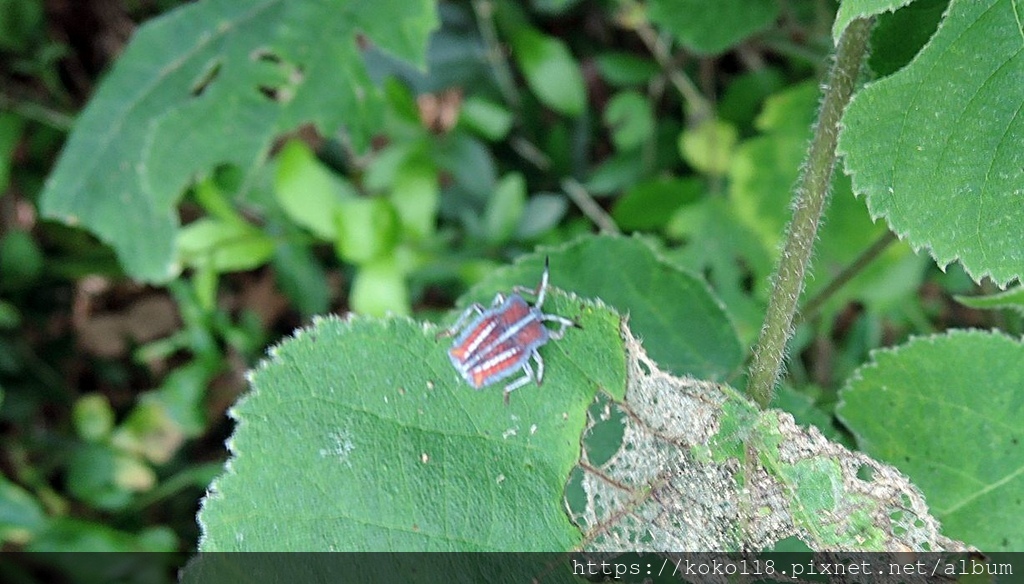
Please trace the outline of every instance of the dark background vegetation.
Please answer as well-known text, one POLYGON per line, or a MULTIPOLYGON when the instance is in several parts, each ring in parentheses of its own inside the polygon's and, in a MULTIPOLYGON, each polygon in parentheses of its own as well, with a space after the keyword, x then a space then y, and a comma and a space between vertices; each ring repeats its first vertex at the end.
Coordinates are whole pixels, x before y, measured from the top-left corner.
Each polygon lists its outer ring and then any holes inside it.
MULTIPOLYGON (((359 261, 330 242, 308 237, 300 246, 304 274, 282 273, 282 258, 214 271, 215 303, 206 301, 197 263, 167 285, 144 284, 123 273, 112 250, 83 230, 39 219, 37 198, 75 119, 141 23, 177 7, 174 1, 58 0, 0 0, 0 381, 0 540, 5 550, 194 550, 199 535, 195 515, 206 485, 221 468, 232 427, 225 412, 246 387, 245 375, 269 345, 321 312, 346 313, 359 261)), ((736 242, 730 278, 713 262, 692 258, 687 251, 708 244, 697 239, 686 206, 728 194, 733 176, 712 164, 679 156, 678 134, 699 127, 707 114, 679 92, 672 73, 683 71, 705 103, 733 128, 740 143, 761 133, 754 120, 768 97, 805 82, 817 83, 827 66, 834 4, 823 1, 785 1, 774 26, 716 55, 694 54, 651 29, 622 26, 613 3, 584 1, 553 9, 538 1, 522 13, 542 34, 563 40, 578 64, 586 89, 586 110, 570 117, 533 96, 517 64, 499 57, 505 69, 496 69, 485 52, 515 37, 515 23, 482 34, 470 3, 442 2, 443 27, 431 52, 432 70, 424 76, 371 51, 367 56, 374 79, 401 79, 389 87, 393 119, 373 141, 375 150, 406 140, 452 140, 451 136, 480 136, 479 130, 453 123, 464 100, 482 95, 512 115, 512 130, 474 141, 472 152, 455 151, 450 167, 437 171, 444 198, 427 234, 387 234, 416 253, 404 281, 407 309, 421 319, 436 319, 462 291, 493 267, 541 244, 555 244, 601 228, 646 232, 667 257, 706 276, 733 311, 744 342, 751 343, 758 326, 771 250, 736 242), (480 168, 498 176, 520 172, 525 199, 510 196, 509 210, 451 189, 480 168), (642 104, 620 101, 621 119, 608 118, 607 104, 623 89, 634 89, 642 104), (685 196, 661 196, 659 188, 682 190, 685 196)), ((951 298, 977 289, 955 265, 945 273, 923 261, 892 277, 910 279, 906 293, 873 307, 870 294, 853 293, 814 315, 799 330, 788 379, 823 411, 829 426, 836 389, 871 349, 950 327, 997 326, 1019 333, 1019 317, 964 308, 951 298)), ((366 177, 341 140, 305 128, 290 135, 318 154, 322 165, 359 183, 366 177)), ((210 214, 208 202, 192 192, 179 207, 183 225, 210 214)), ((868 247, 857 240, 843 260, 817 269, 818 289, 868 247)), ((298 230, 279 214, 256 215, 252 205, 242 215, 266 229, 298 230)), ((229 168, 214 179, 225 192, 233 185, 229 168)))

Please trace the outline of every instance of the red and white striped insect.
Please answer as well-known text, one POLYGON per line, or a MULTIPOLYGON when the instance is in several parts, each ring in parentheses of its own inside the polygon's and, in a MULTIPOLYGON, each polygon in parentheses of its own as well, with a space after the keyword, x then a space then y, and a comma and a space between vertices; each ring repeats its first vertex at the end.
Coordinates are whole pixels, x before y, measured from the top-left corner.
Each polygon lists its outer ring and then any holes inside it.
POLYGON ((544 361, 537 349, 552 339, 561 339, 569 327, 580 327, 577 323, 560 316, 543 313, 541 309, 548 285, 548 263, 547 258, 541 280, 535 290, 516 285, 509 296, 497 293, 489 309, 478 303, 470 305, 451 328, 439 333, 438 337, 458 334, 448 352, 452 364, 462 377, 477 390, 520 372, 524 374, 504 387, 504 402, 508 403, 510 393, 534 380, 539 387, 543 383, 544 361), (530 294, 537 299, 531 307, 520 294, 530 294), (548 329, 543 322, 554 322, 561 326, 556 330, 548 329), (474 313, 476 318, 463 329, 463 323, 474 313), (535 363, 536 370, 530 364, 531 357, 535 363))

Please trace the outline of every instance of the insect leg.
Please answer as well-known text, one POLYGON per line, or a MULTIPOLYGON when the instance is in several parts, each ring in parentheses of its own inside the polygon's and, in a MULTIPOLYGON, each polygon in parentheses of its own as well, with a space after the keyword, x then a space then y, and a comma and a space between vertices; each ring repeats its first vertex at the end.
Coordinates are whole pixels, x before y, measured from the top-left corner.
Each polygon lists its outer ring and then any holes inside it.
POLYGON ((467 318, 472 315, 478 316, 483 314, 484 308, 480 303, 474 303, 469 305, 452 326, 435 334, 435 340, 445 337, 451 336, 457 333, 462 327, 467 318))
POLYGON ((557 315, 543 314, 540 320, 558 323, 560 325, 560 329, 549 331, 550 338, 556 340, 561 339, 564 335, 568 328, 583 328, 577 323, 569 319, 557 315))
POLYGON ((536 374, 536 382, 539 387, 543 381, 544 369, 544 362, 542 357, 535 348, 532 355, 537 367, 536 374))
POLYGON ((523 365, 523 376, 508 384, 504 389, 504 401, 507 406, 509 399, 509 394, 513 391, 527 384, 535 379, 534 376, 533 370, 530 366, 527 360, 523 365))
POLYGON ((541 279, 536 288, 532 289, 519 285, 513 286, 513 292, 523 294, 530 294, 536 298, 535 307, 540 308, 543 303, 548 285, 549 273, 549 258, 546 256, 544 270, 541 279))

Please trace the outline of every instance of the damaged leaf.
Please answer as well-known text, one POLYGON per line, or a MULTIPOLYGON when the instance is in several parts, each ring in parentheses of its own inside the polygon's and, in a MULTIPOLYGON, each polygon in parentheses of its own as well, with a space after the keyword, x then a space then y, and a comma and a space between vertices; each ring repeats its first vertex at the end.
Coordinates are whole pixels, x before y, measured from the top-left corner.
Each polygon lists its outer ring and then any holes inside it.
POLYGON ((623 426, 621 445, 606 461, 592 461, 589 444, 581 455, 581 485, 585 493, 585 504, 571 509, 576 522, 584 532, 583 550, 600 551, 763 550, 786 538, 797 537, 812 549, 931 551, 965 550, 964 544, 941 535, 938 521, 930 515, 922 493, 895 469, 825 439, 818 430, 798 428, 790 415, 776 410, 762 411, 730 387, 692 379, 674 377, 659 370, 624 326, 628 370, 625 402, 610 404, 603 415, 591 416, 587 427, 594 427, 603 417, 618 416, 623 426))

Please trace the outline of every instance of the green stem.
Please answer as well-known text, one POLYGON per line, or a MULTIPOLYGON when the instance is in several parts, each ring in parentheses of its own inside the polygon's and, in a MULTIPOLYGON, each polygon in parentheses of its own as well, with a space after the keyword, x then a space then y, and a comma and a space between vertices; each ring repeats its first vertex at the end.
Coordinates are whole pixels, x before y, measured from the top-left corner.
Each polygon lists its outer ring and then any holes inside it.
POLYGON ((0 93, 0 110, 6 109, 18 114, 25 118, 50 127, 59 131, 69 132, 74 122, 74 117, 41 104, 18 99, 5 93, 0 93))
POLYGON ((767 407, 775 385, 780 376, 787 343, 793 333, 793 322, 821 217, 827 200, 836 157, 836 147, 841 116, 852 95, 866 51, 872 20, 858 19, 851 23, 840 38, 834 62, 829 72, 824 96, 804 169, 794 196, 793 214, 775 277, 765 319, 750 367, 747 392, 762 408, 767 407))
POLYGON ((645 23, 641 23, 636 26, 636 32, 663 70, 672 84, 681 95, 688 107, 687 116, 693 126, 713 116, 713 105, 702 95, 697 87, 682 70, 674 64, 669 47, 651 26, 645 23))
POLYGON ((472 5, 476 17, 479 30, 486 45, 486 55, 496 76, 496 80, 506 102, 515 110, 519 110, 521 102, 515 83, 513 74, 510 66, 505 58, 494 20, 494 15, 496 8, 493 2, 489 0, 473 0, 472 5))
POLYGON ((620 234, 621 232, 610 215, 600 206, 579 182, 571 178, 567 178, 562 181, 562 188, 570 198, 584 214, 588 218, 599 228, 601 233, 608 234, 620 234))

